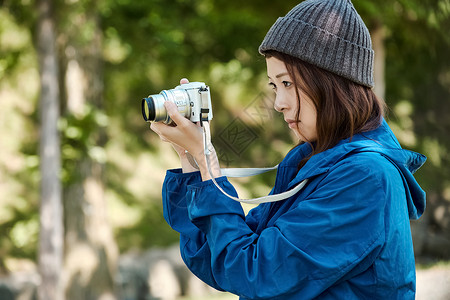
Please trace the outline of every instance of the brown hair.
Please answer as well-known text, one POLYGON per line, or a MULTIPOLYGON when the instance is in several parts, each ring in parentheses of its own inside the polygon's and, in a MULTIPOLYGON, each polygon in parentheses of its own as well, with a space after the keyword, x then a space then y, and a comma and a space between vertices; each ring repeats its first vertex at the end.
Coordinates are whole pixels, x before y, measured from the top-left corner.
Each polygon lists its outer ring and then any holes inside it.
MULTIPOLYGON (((375 129, 380 126, 385 110, 385 104, 383 100, 377 97, 371 88, 361 85, 350 80, 315 66, 299 59, 286 54, 275 51, 268 51, 264 53, 266 58, 274 57, 284 62, 288 72, 293 81, 294 85, 300 89, 313 101, 317 114, 316 126, 317 134, 317 140, 311 146, 313 150, 310 156, 302 160, 299 164, 300 169, 312 155, 322 152, 335 146, 340 140, 353 137, 353 135, 375 129)), ((300 96, 296 88, 298 103, 298 111, 300 108, 300 96)), ((298 121, 299 110, 296 117, 298 121)))

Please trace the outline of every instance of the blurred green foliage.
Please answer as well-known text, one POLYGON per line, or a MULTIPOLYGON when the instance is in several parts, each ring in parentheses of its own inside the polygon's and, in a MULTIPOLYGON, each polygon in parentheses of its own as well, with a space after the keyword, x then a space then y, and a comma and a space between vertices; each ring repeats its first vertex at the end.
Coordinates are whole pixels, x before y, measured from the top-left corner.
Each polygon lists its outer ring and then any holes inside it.
MULTIPOLYGON (((257 47, 273 22, 292 8, 298 1, 151 0, 147 1, 117 0, 79 1, 57 1, 55 13, 59 40, 72 36, 78 37, 69 43, 76 47, 90 40, 93 27, 84 26, 85 30, 74 33, 72 24, 83 21, 76 12, 80 10, 98 15, 102 33, 102 47, 104 93, 103 107, 87 106, 79 116, 65 114, 65 95, 62 100, 62 118, 59 124, 62 138, 63 172, 60 177, 67 186, 78 160, 87 155, 106 166, 105 185, 110 218, 120 250, 170 244, 177 240, 177 236, 163 220, 160 202, 160 191, 165 169, 177 166, 177 156, 151 132, 141 118, 140 98, 176 86, 182 76, 211 85, 214 113, 213 138, 223 166, 270 166, 276 164, 295 143, 279 115, 271 110, 272 93, 267 87, 264 59, 257 53, 257 47), (99 130, 106 130, 104 146, 99 147, 93 140, 99 130)), ((449 215, 450 191, 449 148, 450 110, 450 2, 446 0, 419 0, 373 1, 353 1, 369 28, 382 23, 386 31, 386 100, 391 109, 389 116, 391 124, 403 145, 429 156, 429 161, 417 175, 424 187, 433 197, 428 207, 432 211, 447 202, 445 217, 449 215)), ((7 257, 34 258, 38 231, 39 176, 37 99, 39 92, 38 68, 34 44, 35 0, 0 0, 0 119, 1 129, 0 154, 0 268, 7 257)), ((259 196, 268 192, 273 183, 274 172, 253 178, 235 181, 241 197, 259 196)), ((434 222, 436 230, 450 230, 445 223, 434 222)), ((67 49, 60 49, 61 56, 67 55, 67 49)))

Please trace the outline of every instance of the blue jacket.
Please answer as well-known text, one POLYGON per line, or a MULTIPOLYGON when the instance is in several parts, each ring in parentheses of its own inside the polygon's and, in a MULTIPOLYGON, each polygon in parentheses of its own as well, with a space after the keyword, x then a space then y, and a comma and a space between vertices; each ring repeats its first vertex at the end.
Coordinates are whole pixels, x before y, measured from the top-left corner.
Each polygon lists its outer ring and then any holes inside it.
MULTIPOLYGON (((290 151, 278 168, 275 185, 271 193, 283 192, 309 177, 307 185, 296 195, 284 201, 261 204, 245 215, 240 204, 222 195, 210 180, 202 182, 199 172, 183 174, 180 170, 168 170, 163 187, 164 216, 169 225, 180 234, 180 247, 183 259, 191 271, 212 287, 239 295, 243 299, 415 299, 415 264, 409 220, 419 218, 425 208, 425 194, 412 175, 426 161, 423 155, 402 149, 384 120, 378 129, 343 140, 333 148, 315 155, 298 172, 297 163, 310 152, 310 146, 303 144, 290 151)), ((237 194, 224 176, 216 180, 229 194, 237 194)))

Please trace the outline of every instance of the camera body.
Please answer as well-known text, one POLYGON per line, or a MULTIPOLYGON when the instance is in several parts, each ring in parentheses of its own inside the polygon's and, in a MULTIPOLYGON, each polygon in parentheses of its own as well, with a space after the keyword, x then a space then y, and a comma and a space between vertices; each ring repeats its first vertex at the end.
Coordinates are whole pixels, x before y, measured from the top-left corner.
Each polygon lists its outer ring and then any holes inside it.
POLYGON ((164 106, 164 101, 170 101, 176 104, 181 115, 193 122, 208 121, 213 118, 210 93, 209 87, 204 82, 190 82, 192 83, 182 84, 170 90, 163 90, 160 94, 150 95, 142 100, 142 114, 145 121, 150 122, 162 122, 166 124, 171 124, 172 122, 164 106))

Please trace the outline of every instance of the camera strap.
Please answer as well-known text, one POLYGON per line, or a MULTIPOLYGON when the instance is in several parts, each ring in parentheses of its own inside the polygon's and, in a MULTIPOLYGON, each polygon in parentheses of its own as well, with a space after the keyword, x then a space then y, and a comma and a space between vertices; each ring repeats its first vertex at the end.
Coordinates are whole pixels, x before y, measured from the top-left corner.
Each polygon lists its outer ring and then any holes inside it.
POLYGON ((199 93, 201 98, 201 103, 202 103, 200 108, 201 110, 201 117, 200 119, 202 123, 201 123, 202 125, 204 121, 208 121, 208 116, 210 108, 209 107, 209 97, 208 88, 207 86, 199 89, 199 93))
MULTIPOLYGON (((241 203, 256 204, 271 202, 281 201, 286 199, 294 195, 300 191, 306 184, 308 180, 306 179, 301 182, 297 185, 291 189, 285 192, 278 194, 271 195, 250 199, 241 199, 237 197, 232 196, 225 192, 217 183, 213 175, 211 170, 209 157, 211 153, 208 147, 211 143, 211 136, 210 131, 209 122, 202 120, 204 150, 206 161, 207 168, 210 175, 214 184, 223 194, 232 199, 241 203)), ((233 168, 221 169, 222 175, 229 177, 246 177, 261 174, 273 170, 277 169, 278 165, 267 168, 233 168)))

